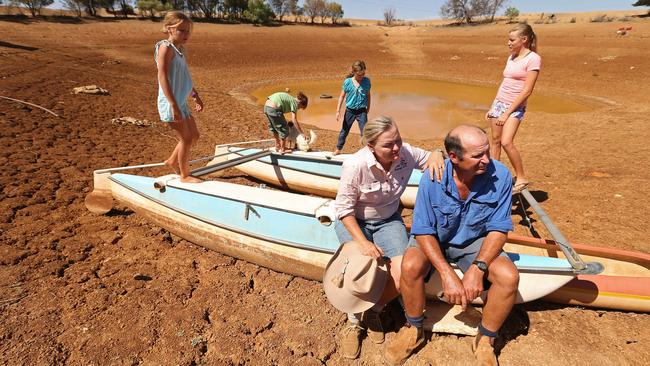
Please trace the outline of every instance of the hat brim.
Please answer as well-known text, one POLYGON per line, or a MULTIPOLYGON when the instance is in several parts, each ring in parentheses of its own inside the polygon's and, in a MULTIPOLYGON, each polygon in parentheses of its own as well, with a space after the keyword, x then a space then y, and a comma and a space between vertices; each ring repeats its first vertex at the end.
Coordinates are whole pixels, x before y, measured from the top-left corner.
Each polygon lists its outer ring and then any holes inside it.
POLYGON ((365 311, 369 309, 377 303, 383 293, 388 276, 387 265, 382 259, 380 262, 374 261, 378 269, 376 274, 375 283, 372 287, 370 292, 366 294, 362 298, 351 293, 346 286, 338 287, 333 281, 334 277, 340 274, 340 268, 344 267, 344 262, 349 255, 360 255, 359 243, 352 241, 341 245, 327 264, 323 277, 323 285, 326 296, 332 305, 339 310, 348 313, 357 313, 365 311))

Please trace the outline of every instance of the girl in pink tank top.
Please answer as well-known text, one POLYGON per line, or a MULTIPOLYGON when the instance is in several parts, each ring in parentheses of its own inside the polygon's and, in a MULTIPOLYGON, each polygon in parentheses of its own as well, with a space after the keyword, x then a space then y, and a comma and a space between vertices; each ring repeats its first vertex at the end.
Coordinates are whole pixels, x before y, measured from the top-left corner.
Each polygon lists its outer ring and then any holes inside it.
POLYGON ((504 149, 515 171, 516 180, 514 184, 513 192, 517 193, 529 186, 530 182, 525 176, 521 156, 514 144, 513 141, 525 112, 528 97, 532 94, 541 66, 541 57, 536 53, 537 45, 537 38, 530 25, 521 23, 510 30, 508 45, 511 53, 506 64, 503 74, 504 77, 491 108, 486 114, 486 118, 490 122, 491 132, 491 157, 499 161, 502 147, 504 149))

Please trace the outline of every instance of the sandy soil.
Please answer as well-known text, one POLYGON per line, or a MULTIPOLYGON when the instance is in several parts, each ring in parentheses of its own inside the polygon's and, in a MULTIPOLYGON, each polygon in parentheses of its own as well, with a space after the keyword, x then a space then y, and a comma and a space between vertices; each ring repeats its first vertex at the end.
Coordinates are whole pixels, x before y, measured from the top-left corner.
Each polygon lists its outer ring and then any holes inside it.
MULTIPOLYGON (((78 24, 0 20, 0 95, 26 100, 53 110, 62 118, 16 103, 0 99, 0 309, 0 359, 3 364, 102 364, 327 365, 347 364, 337 352, 335 338, 344 318, 327 303, 319 283, 284 275, 200 248, 144 221, 123 206, 106 216, 93 216, 84 207, 83 198, 92 188, 93 169, 164 160, 174 144, 169 129, 159 123, 153 127, 115 126, 109 120, 126 115, 156 121, 155 99, 157 88, 152 52, 161 24, 148 21, 86 21, 78 24), (74 95, 71 88, 94 83, 110 91, 108 96, 74 95)), ((544 65, 536 92, 583 98, 598 106, 592 111, 565 115, 529 113, 517 138, 535 194, 566 236, 576 242, 649 252, 647 215, 650 175, 647 123, 650 70, 650 20, 634 19, 632 33, 620 39, 614 33, 623 23, 562 23, 536 26, 544 65)), ((216 143, 267 138, 260 107, 241 101, 233 90, 250 90, 260 84, 307 78, 340 78, 353 59, 365 58, 370 76, 409 75, 494 86, 496 92, 506 54, 507 25, 454 28, 424 27, 375 27, 328 28, 304 26, 260 27, 198 23, 188 51, 193 78, 206 103, 206 111, 197 117, 202 137, 193 155, 209 155, 216 143)), ((502 365, 572 364, 583 365, 645 365, 650 361, 650 315, 586 309, 537 302, 516 307, 504 328, 499 348, 502 365)), ((413 365, 472 363, 469 337, 437 335, 408 362, 413 365)), ((383 348, 365 340, 361 358, 352 364, 382 364, 383 348)), ((320 131, 319 148, 333 148, 334 132, 320 131)), ((254 184, 232 169, 224 177, 236 182, 254 184)), ((410 141, 424 147, 439 147, 441 141, 410 141)), ((518 233, 528 233, 524 226, 517 226, 518 233)))

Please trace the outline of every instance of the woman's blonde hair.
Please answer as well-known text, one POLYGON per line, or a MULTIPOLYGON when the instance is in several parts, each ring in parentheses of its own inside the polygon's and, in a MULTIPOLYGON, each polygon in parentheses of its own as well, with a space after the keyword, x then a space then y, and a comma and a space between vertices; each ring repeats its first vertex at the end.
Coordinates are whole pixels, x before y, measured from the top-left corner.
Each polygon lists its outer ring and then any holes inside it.
POLYGON ((379 116, 367 122, 364 128, 361 140, 362 145, 374 145, 381 134, 387 131, 393 127, 397 127, 395 122, 392 117, 384 116, 379 116))
POLYGON ((360 60, 358 60, 353 63, 349 72, 348 73, 347 78, 352 77, 356 75, 356 74, 366 70, 366 66, 364 61, 360 60))
POLYGON ((167 34, 170 30, 168 28, 177 26, 184 22, 189 22, 190 26, 190 32, 193 27, 193 23, 190 17, 182 12, 178 11, 170 11, 166 13, 163 22, 163 27, 162 32, 167 34))
POLYGON ((527 37, 526 47, 535 53, 537 50, 537 38, 531 26, 525 23, 519 23, 513 27, 509 32, 516 32, 520 37, 523 36, 527 37))

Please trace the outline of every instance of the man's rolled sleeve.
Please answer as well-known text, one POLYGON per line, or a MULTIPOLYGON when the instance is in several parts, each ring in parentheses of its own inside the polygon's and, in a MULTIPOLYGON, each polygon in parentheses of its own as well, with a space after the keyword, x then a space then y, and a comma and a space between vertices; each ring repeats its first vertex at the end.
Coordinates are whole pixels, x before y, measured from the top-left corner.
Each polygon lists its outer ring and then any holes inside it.
POLYGON ((413 214, 413 220, 411 230, 411 234, 416 236, 419 235, 437 235, 436 220, 432 207, 430 199, 431 190, 434 188, 433 184, 435 184, 428 179, 428 175, 423 175, 420 182, 413 214))
POLYGON ((358 183, 359 175, 358 166, 354 165, 347 165, 343 163, 341 177, 335 203, 336 218, 340 220, 344 217, 354 215, 355 209, 359 195, 359 181, 358 183))
POLYGON ((509 231, 513 230, 513 226, 511 217, 512 203, 512 186, 510 183, 512 180, 511 174, 508 172, 499 177, 500 185, 500 192, 497 206, 494 212, 490 217, 487 223, 486 228, 487 231, 495 231, 507 233, 509 231))

